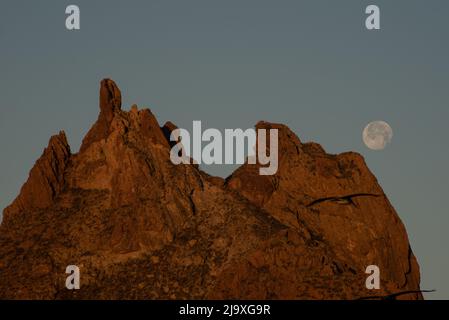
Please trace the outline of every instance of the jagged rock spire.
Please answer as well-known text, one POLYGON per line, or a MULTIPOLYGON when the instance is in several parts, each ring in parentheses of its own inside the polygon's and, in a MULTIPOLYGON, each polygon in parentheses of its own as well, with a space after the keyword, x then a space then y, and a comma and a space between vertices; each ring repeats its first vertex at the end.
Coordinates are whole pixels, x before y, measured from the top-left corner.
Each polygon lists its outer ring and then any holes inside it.
POLYGON ((99 100, 101 113, 109 120, 112 120, 113 115, 115 111, 121 110, 121 104, 122 102, 121 97, 121 93, 119 89, 114 81, 110 79, 104 79, 101 81, 100 92, 100 102, 99 100))
POLYGON ((90 130, 83 140, 80 150, 81 153, 88 148, 92 143, 100 140, 106 138, 109 134, 110 130, 109 129, 115 113, 121 110, 121 93, 118 87, 114 81, 110 79, 104 79, 101 81, 100 92, 100 99, 99 103, 100 109, 100 113, 96 123, 94 125, 90 130))
POLYGON ((51 205, 58 194, 63 187, 64 183, 64 173, 71 155, 70 148, 63 130, 59 134, 51 137, 48 145, 41 156, 36 162, 30 173, 27 181, 23 186, 19 195, 9 207, 5 209, 5 219, 17 212, 45 208, 51 205))

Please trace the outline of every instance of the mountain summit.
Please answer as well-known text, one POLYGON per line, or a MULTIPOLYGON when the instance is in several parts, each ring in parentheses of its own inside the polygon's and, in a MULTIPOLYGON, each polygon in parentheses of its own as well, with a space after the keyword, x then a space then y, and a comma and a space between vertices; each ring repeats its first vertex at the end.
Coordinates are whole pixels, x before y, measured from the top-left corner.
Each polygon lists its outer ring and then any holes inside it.
MULTIPOLYGON (((411 249, 404 226, 362 157, 355 153, 327 154, 319 144, 303 143, 287 126, 259 121, 257 128, 277 128, 279 133, 279 168, 274 176, 259 176, 258 165, 244 164, 225 180, 207 174, 194 165, 174 165, 170 160, 170 133, 177 126, 170 122, 161 127, 151 111, 132 106, 129 112, 121 109, 121 93, 114 81, 105 78, 100 86, 100 115, 85 137, 78 153, 71 153, 64 131, 52 137, 47 147, 32 169, 17 198, 5 209, 0 231, 0 298, 5 299, 354 299, 419 290, 419 268, 411 249), (81 275, 81 289, 72 291, 65 288, 67 265, 78 265, 81 275), (371 264, 380 268, 380 290, 368 290, 364 284, 368 276, 365 271, 371 264)), ((401 299, 422 299, 421 293, 402 294, 401 299)))

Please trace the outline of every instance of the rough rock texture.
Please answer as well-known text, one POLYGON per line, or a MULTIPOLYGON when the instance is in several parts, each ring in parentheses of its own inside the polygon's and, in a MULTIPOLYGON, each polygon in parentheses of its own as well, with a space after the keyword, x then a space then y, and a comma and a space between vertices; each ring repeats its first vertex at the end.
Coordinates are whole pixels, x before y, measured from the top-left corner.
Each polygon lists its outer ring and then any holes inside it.
MULTIPOLYGON (((134 105, 129 112, 121 110, 121 93, 113 81, 106 79, 101 82, 100 97, 100 116, 84 139, 79 153, 72 155, 63 132, 51 138, 49 145, 33 168, 17 199, 4 212, 4 218, 0 228, 0 298, 19 299, 211 299, 353 299, 373 295, 385 295, 408 290, 419 290, 419 274, 418 265, 410 248, 404 226, 360 155, 353 153, 329 155, 318 144, 301 142, 286 126, 264 122, 257 123, 257 128, 277 128, 279 132, 279 170, 275 176, 259 176, 258 165, 243 165, 225 180, 205 174, 195 165, 173 165, 170 160, 169 133, 177 127, 169 122, 161 128, 153 114, 148 109, 140 110, 134 105), (365 268, 373 263, 381 268, 381 290, 370 291, 365 288, 365 268), (66 265, 79 265, 81 272, 81 290, 70 291, 65 288, 66 265)), ((400 298, 421 299, 421 294, 407 294, 400 298)))
POLYGON ((28 180, 23 186, 19 195, 9 207, 4 212, 5 215, 13 215, 22 211, 43 208, 50 206, 64 185, 64 173, 71 155, 70 149, 64 132, 62 131, 57 135, 51 137, 48 147, 44 150, 43 154, 32 169, 28 180))

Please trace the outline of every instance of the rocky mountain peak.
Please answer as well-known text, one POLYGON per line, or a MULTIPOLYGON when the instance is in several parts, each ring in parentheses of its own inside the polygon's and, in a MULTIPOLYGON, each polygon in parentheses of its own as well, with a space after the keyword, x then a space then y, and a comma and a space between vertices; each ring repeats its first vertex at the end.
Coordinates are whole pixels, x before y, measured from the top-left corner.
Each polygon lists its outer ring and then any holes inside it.
POLYGON ((61 131, 58 135, 51 136, 48 146, 44 149, 43 153, 32 169, 26 182, 23 186, 19 195, 10 206, 5 209, 3 221, 7 221, 10 217, 19 212, 46 208, 52 205, 56 197, 62 189, 64 184, 64 174, 71 156, 71 152, 64 131, 61 131))
POLYGON ((102 79, 100 87, 100 107, 101 113, 103 113, 108 119, 112 119, 113 113, 121 109, 122 100, 121 99, 121 92, 114 81, 110 79, 102 79))
MULTIPOLYGON (((79 153, 71 154, 64 132, 52 137, 14 202, 4 212, 4 218, 0 228, 0 298, 17 299, 327 299, 355 299, 372 295, 386 295, 409 290, 419 290, 419 268, 409 244, 406 231, 400 219, 362 157, 355 153, 329 154, 317 143, 304 143, 285 125, 266 122, 257 122, 256 129, 278 129, 279 167, 274 176, 259 176, 258 165, 244 164, 225 180, 207 174, 194 165, 174 165, 170 160, 169 134, 177 127, 169 121, 162 128, 151 111, 133 106, 130 111, 121 110, 121 92, 113 81, 105 78, 100 85, 100 115, 84 138, 79 153), (370 265, 378 265, 381 271, 381 289, 373 292, 365 288, 366 268, 370 265), (66 266, 78 265, 81 272, 81 289, 72 291, 65 288, 66 266)), ((422 295, 414 293, 400 296, 406 299, 420 299, 422 295)))
POLYGON ((83 140, 80 150, 81 153, 88 148, 92 143, 106 138, 110 132, 110 125, 115 116, 121 109, 121 93, 115 82, 109 79, 102 79, 100 87, 99 102, 100 112, 97 120, 93 127, 90 130, 83 140))

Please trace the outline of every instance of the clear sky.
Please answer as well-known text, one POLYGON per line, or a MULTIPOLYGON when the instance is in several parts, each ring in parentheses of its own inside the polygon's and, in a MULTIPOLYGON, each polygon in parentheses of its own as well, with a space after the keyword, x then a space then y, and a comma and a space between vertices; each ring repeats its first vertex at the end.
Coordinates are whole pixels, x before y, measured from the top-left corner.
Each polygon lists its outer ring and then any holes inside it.
MULTIPOLYGON (((39 1, 1 0, 0 8, 0 208, 4 208, 13 200, 51 136, 62 129, 66 131, 73 152, 78 151, 81 140, 97 117, 99 81, 106 76, 114 79, 122 90, 124 110, 134 103, 142 107, 150 107, 162 125, 167 119, 188 130, 194 120, 202 120, 204 126, 216 128, 250 128, 259 120, 285 123, 304 141, 316 141, 332 154, 351 150, 361 153, 380 182, 407 228, 412 246, 421 268, 422 288, 439 290, 427 297, 449 299, 449 231, 449 153, 448 149, 449 125, 449 0, 342 0, 274 1, 256 0, 113 1, 109 0, 39 1), (393 142, 383 151, 371 151, 364 146, 360 136, 364 126, 372 120, 385 120, 394 130, 393 142), (381 31, 368 31, 364 28, 365 6, 375 4, 381 8, 381 31), (79 5, 81 12, 81 31, 68 31, 65 27, 65 7, 70 4, 79 5)), ((230 167, 208 168, 211 173, 224 176, 230 173, 230 167)))

